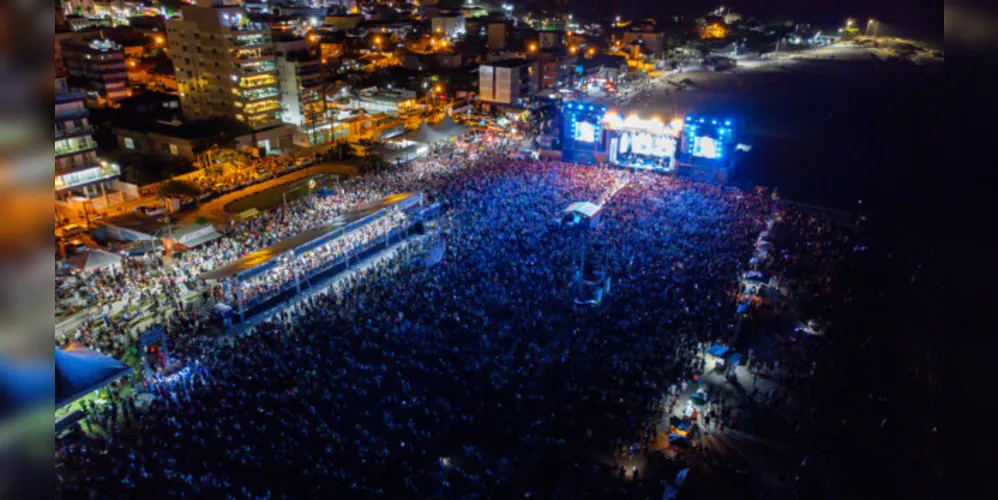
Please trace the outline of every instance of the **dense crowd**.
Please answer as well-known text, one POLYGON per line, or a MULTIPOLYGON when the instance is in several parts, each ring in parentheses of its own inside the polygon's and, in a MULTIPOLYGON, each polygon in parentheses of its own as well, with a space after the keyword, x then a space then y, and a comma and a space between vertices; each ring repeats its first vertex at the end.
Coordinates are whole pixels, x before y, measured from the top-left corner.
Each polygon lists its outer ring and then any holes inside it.
MULTIPOLYGON (((200 364, 188 382, 169 388, 160 386, 151 410, 132 418, 140 431, 115 433, 113 439, 77 438, 59 443, 62 495, 84 492, 272 498, 307 498, 336 495, 406 498, 449 497, 478 498, 615 488, 606 474, 594 474, 595 457, 619 457, 650 442, 670 385, 690 379, 703 368, 696 354, 703 344, 732 332, 738 271, 748 260, 769 207, 764 198, 676 178, 549 162, 510 161, 498 150, 486 152, 475 161, 441 162, 432 158, 366 178, 335 199, 332 211, 382 193, 420 190, 443 202, 445 209, 440 225, 446 248, 443 262, 429 270, 405 266, 401 257, 378 262, 323 294, 312 295, 260 325, 234 345, 193 341, 201 321, 179 311, 166 320, 177 349, 200 364), (581 248, 604 265, 612 279, 612 295, 601 311, 575 311, 569 290, 574 262, 581 248), (626 182, 606 203, 599 228, 580 235, 548 223, 572 202, 596 200, 626 182)), ((229 246, 242 238, 259 246, 309 226, 313 208, 285 211, 232 230, 215 251, 184 258, 187 266, 240 254, 229 246)))

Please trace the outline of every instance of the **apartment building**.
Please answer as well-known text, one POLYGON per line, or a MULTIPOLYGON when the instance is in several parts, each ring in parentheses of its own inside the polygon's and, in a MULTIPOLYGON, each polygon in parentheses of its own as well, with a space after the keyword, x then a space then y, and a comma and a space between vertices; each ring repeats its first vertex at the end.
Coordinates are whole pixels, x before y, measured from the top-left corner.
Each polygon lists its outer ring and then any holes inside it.
POLYGON ((174 18, 167 21, 167 37, 173 62, 182 109, 187 119, 198 120, 219 117, 229 118, 247 124, 254 132, 281 125, 281 103, 277 67, 269 25, 250 22, 240 0, 198 0, 197 4, 182 7, 183 19, 174 18))
POLYGON ((539 71, 539 61, 530 61, 522 59, 504 59, 479 66, 479 96, 481 100, 494 103, 516 105, 521 99, 535 95, 538 89, 539 71))
POLYGON ((296 125, 299 132, 307 135, 310 147, 331 141, 331 123, 326 114, 320 55, 311 50, 308 43, 304 39, 280 40, 275 43, 275 50, 278 73, 280 100, 282 107, 282 121, 296 125))
POLYGON ((85 96, 83 92, 70 90, 65 78, 58 78, 56 84, 54 123, 55 149, 55 190, 56 198, 61 201, 82 198, 86 200, 106 194, 111 188, 111 183, 120 176, 120 169, 118 165, 100 161, 97 154, 97 144, 92 137, 93 129, 89 121, 89 112, 84 104, 85 96))
POLYGON ((61 40, 61 53, 66 73, 85 93, 85 98, 88 105, 97 106, 113 105, 117 102, 130 96, 130 92, 127 86, 128 76, 123 46, 109 39, 73 37, 61 40))
POLYGON ((434 35, 452 38, 464 35, 466 33, 465 18, 459 14, 447 14, 431 18, 431 27, 434 35))

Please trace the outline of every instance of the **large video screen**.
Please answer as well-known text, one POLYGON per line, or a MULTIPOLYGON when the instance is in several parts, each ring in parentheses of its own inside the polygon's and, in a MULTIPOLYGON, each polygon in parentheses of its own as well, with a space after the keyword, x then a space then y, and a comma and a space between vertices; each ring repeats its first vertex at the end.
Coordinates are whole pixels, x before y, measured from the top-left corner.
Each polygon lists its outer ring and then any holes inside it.
POLYGON ((575 131, 573 139, 576 141, 591 143, 596 141, 596 135, 595 126, 593 123, 585 122, 578 122, 575 127, 575 131))
POLYGON ((708 136, 700 136, 694 138, 692 153, 693 156, 709 159, 718 159, 721 155, 721 144, 718 140, 708 136))
POLYGON ((653 135, 645 133, 636 133, 626 132, 621 134, 619 144, 618 152, 621 154, 633 153, 633 154, 658 157, 671 157, 675 154, 676 148, 676 139, 670 136, 662 135, 653 135))

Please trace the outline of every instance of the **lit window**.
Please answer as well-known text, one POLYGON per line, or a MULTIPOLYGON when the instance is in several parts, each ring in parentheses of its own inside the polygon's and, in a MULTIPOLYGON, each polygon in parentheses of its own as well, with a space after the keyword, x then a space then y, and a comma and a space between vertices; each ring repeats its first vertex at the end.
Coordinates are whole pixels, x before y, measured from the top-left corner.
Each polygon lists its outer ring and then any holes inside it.
POLYGON ((135 150, 135 144, 133 139, 129 137, 125 137, 127 138, 124 138, 124 144, 127 149, 135 150))
POLYGON ((179 150, 176 144, 169 144, 169 150, 170 154, 174 156, 178 156, 179 154, 179 150))

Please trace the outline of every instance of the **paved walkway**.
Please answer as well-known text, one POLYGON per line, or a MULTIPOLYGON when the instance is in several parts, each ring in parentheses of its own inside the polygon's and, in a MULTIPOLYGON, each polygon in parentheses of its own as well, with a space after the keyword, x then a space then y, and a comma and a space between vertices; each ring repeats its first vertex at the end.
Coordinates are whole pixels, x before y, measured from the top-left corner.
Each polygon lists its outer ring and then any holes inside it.
POLYGON ((180 219, 179 224, 189 224, 201 217, 205 217, 214 224, 226 225, 233 214, 227 213, 224 208, 227 204, 237 200, 283 184, 289 183, 308 176, 320 173, 333 173, 346 175, 352 177, 357 176, 358 172, 356 167, 343 163, 325 163, 315 165, 272 179, 252 185, 240 190, 223 195, 203 204, 195 210, 183 215, 180 219))

